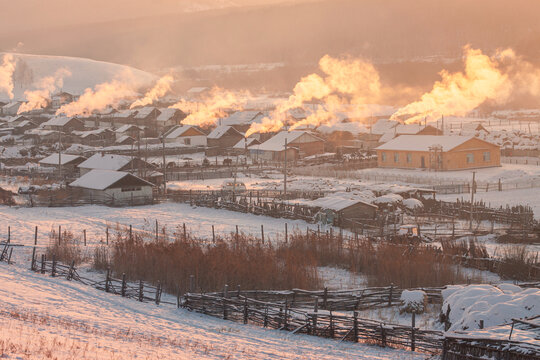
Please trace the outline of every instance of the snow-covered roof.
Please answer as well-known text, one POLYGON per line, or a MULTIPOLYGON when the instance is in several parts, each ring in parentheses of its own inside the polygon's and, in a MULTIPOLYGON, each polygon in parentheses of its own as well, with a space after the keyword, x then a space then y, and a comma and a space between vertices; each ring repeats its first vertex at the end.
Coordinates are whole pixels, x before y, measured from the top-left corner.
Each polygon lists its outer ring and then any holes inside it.
POLYGON ((259 111, 237 111, 228 117, 220 120, 221 125, 235 125, 251 123, 254 120, 259 116, 263 114, 259 111))
POLYGON ((392 129, 399 124, 397 121, 386 119, 378 119, 371 127, 371 133, 376 134, 383 134, 387 132, 391 129, 392 129))
POLYGON ((181 136, 187 131, 192 128, 199 133, 200 136, 204 136, 205 134, 195 127, 187 125, 185 126, 179 126, 175 128, 168 134, 166 136, 167 139, 173 139, 177 138, 181 136))
POLYGON ((72 117, 61 116, 57 117, 52 118, 41 125, 42 127, 47 126, 64 126, 74 119, 76 119, 72 117))
POLYGON ((78 130, 72 131, 72 133, 73 135, 78 136, 82 138, 85 138, 91 135, 99 135, 110 131, 112 131, 106 128, 101 128, 99 129, 84 131, 76 131, 78 130))
POLYGON ((341 211, 351 206, 359 204, 363 204, 372 207, 377 208, 377 206, 363 201, 358 199, 352 198, 348 198, 336 196, 330 196, 324 197, 311 201, 313 206, 319 207, 336 211, 341 211))
POLYGON ((311 133, 304 131, 282 131, 276 135, 265 142, 259 145, 255 145, 251 147, 257 150, 268 151, 283 151, 285 148, 285 138, 288 144, 292 144, 296 140, 302 136, 306 134, 315 138, 315 141, 323 141, 311 133))
POLYGON ((415 123, 413 124, 398 124, 395 128, 395 132, 398 134, 412 134, 410 135, 416 134, 423 129, 425 127, 421 124, 415 123))
POLYGON ((230 126, 228 126, 223 125, 215 128, 207 137, 209 139, 218 139, 225 135, 230 129, 231 129, 238 133, 238 134, 242 134, 239 131, 234 128, 230 126))
POLYGON ((253 143, 259 141, 255 138, 243 138, 245 139, 241 139, 238 143, 233 146, 234 149, 245 149, 246 146, 250 147, 248 146, 254 145, 253 143))
POLYGON ((82 156, 69 154, 64 154, 54 153, 43 159, 39 161, 39 164, 48 165, 57 165, 59 164, 64 165, 69 163, 75 160, 83 158, 82 156))
POLYGON ((154 111, 158 111, 158 112, 160 111, 156 109, 158 108, 152 107, 143 107, 137 109, 137 113, 135 116, 135 118, 139 119, 144 118, 151 114, 154 111))
POLYGON ((69 184, 72 187, 79 187, 88 189, 99 190, 104 190, 112 186, 119 181, 127 177, 132 177, 143 183, 149 186, 153 186, 153 184, 135 176, 127 172, 104 170, 92 170, 73 182, 69 184))
POLYGON ((130 124, 126 124, 124 125, 123 125, 114 131, 117 133, 122 133, 131 130, 132 127, 137 128, 142 131, 143 129, 144 128, 136 125, 130 124))
POLYGON ((443 152, 449 151, 458 146, 473 138, 469 136, 441 135, 442 136, 432 135, 401 135, 376 148, 376 150, 393 150, 416 151, 429 151, 429 148, 435 145, 440 145, 443 152))
POLYGON ((128 118, 133 115, 134 115, 135 111, 131 110, 123 110, 114 113, 113 112, 111 116, 114 118, 124 118, 122 119, 128 118))
POLYGON ((127 140, 129 139, 134 140, 131 136, 127 135, 124 135, 120 137, 114 142, 118 143, 122 143, 127 140))
POLYGON ((162 108, 158 110, 160 111, 160 113, 156 120, 159 122, 165 122, 169 120, 173 117, 180 111, 179 109, 171 108, 162 108))
POLYGON ((91 169, 116 170, 120 169, 126 165, 129 164, 132 158, 128 156, 113 154, 103 154, 99 153, 95 154, 79 165, 80 168, 91 169))

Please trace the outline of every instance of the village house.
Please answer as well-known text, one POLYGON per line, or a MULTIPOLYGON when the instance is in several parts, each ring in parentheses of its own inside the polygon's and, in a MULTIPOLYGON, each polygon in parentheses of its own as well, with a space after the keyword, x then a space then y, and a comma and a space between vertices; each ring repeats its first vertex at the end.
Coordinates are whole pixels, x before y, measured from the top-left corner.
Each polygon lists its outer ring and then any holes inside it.
POLYGON ((161 114, 160 110, 154 107, 142 107, 140 108, 136 108, 136 113, 134 117, 134 120, 137 125, 140 125, 154 128, 157 132, 157 129, 155 129, 157 117, 161 114))
POLYGON ((76 180, 68 185, 72 188, 76 188, 81 189, 87 200, 104 203, 111 205, 134 205, 151 204, 153 200, 153 184, 130 173, 121 171, 103 170, 93 170, 86 173, 76 180))
POLYGON ((53 130, 48 130, 36 128, 37 129, 31 129, 26 131, 23 136, 23 139, 31 140, 33 144, 37 145, 40 144, 50 144, 58 141, 61 134, 60 132, 53 130))
POLYGON ((249 147, 251 156, 257 158, 269 161, 283 161, 285 157, 285 140, 287 140, 287 156, 288 160, 294 160, 308 156, 324 153, 324 140, 323 140, 309 132, 303 131, 283 131, 259 145, 253 145, 249 147))
POLYGON ((104 170, 125 171, 135 173, 133 172, 145 173, 145 170, 153 170, 155 166, 139 158, 122 155, 97 153, 92 156, 78 166, 80 170, 81 176, 95 169, 104 170))
POLYGON ((0 108, 0 115, 9 116, 14 116, 18 114, 19 107, 20 107, 22 103, 20 102, 10 102, 0 108))
POLYGON ((51 105, 52 110, 57 110, 64 105, 73 102, 75 98, 72 94, 65 92, 58 92, 60 93, 53 94, 51 97, 51 102, 50 107, 51 105))
POLYGON ((236 144, 233 147, 234 153, 237 154, 248 154, 249 152, 249 147, 255 145, 259 145, 262 143, 257 139, 252 137, 248 137, 241 140, 236 144))
POLYGON ((115 135, 117 140, 125 136, 132 137, 130 138, 137 139, 144 136, 145 134, 145 127, 130 124, 126 124, 119 127, 119 128, 115 130, 115 135))
POLYGON ((207 137, 207 143, 208 147, 212 147, 223 150, 224 149, 230 149, 242 139, 244 138, 244 134, 232 127, 223 125, 215 128, 207 137))
POLYGON ((160 113, 156 119, 156 124, 158 132, 162 133, 165 130, 169 129, 174 126, 180 125, 182 120, 186 117, 186 114, 182 111, 178 109, 172 108, 159 108, 160 113))
POLYGON ((187 125, 189 126, 178 126, 174 127, 168 131, 165 135, 165 142, 170 143, 178 143, 183 144, 187 146, 207 146, 207 139, 206 134, 196 127, 187 125))
POLYGON ((317 199, 309 202, 308 205, 320 209, 318 216, 320 222, 327 224, 338 226, 348 226, 352 227, 353 222, 360 222, 375 219, 378 208, 377 206, 353 197, 343 195, 338 193, 317 199))
POLYGON ((13 127, 13 134, 16 135, 23 135, 26 131, 37 128, 38 126, 37 124, 32 121, 28 120, 24 120, 13 127))
POLYGON ((424 125, 417 123, 412 124, 398 124, 391 129, 384 133, 378 140, 379 143, 382 144, 387 142, 401 135, 443 135, 443 132, 437 128, 431 125, 424 125))
POLYGON ((62 172, 64 176, 72 177, 77 176, 79 172, 78 165, 85 161, 86 158, 78 155, 54 153, 39 161, 40 167, 51 170, 62 172))
POLYGON ((131 145, 135 143, 135 139, 130 136, 126 135, 123 135, 115 140, 115 145, 131 145))
POLYGON ((67 134, 72 132, 76 130, 78 131, 82 131, 85 129, 83 121, 77 118, 73 117, 68 117, 61 116, 57 117, 54 117, 47 121, 41 124, 40 128, 47 130, 52 130, 62 132, 67 134))
POLYGON ((81 131, 73 131, 72 135, 78 139, 78 143, 89 145, 99 145, 104 146, 113 143, 115 140, 115 134, 112 130, 105 128, 98 128, 100 129, 81 131))
POLYGON ((434 170, 456 170, 500 166, 500 150, 499 146, 477 138, 464 136, 446 135, 402 135, 376 148, 377 154, 378 167, 389 168, 426 168, 434 170))
POLYGON ((265 116, 264 112, 256 111, 238 111, 225 118, 221 119, 217 122, 219 126, 231 126, 240 132, 244 133, 250 128, 252 124, 260 122, 265 116))

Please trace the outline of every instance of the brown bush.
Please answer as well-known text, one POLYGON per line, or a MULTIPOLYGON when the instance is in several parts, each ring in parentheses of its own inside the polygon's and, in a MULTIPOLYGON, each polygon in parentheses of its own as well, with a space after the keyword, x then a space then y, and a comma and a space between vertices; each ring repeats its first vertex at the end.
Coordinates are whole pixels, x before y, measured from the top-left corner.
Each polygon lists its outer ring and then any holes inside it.
POLYGON ((532 274, 533 266, 538 266, 538 253, 533 253, 528 250, 527 246, 511 246, 504 249, 501 260, 497 269, 497 273, 504 278, 517 280, 536 279, 539 279, 532 274))
MULTIPOLYGON (((175 234, 172 242, 163 239, 147 241, 139 234, 133 234, 131 239, 127 231, 117 233, 110 255, 110 267, 119 277, 123 272, 132 280, 141 279, 155 283, 159 280, 168 291, 175 291, 179 288, 183 291, 188 291, 188 279, 191 274, 195 276, 198 289, 205 291, 215 291, 223 289, 224 283, 234 287, 238 285, 247 289, 289 289, 295 287, 310 289, 318 288, 320 284, 317 272, 317 264, 315 259, 302 253, 300 248, 285 245, 281 246, 264 245, 256 239, 245 234, 231 235, 216 239, 215 244, 209 244, 200 239, 194 238, 189 235, 184 238, 183 233, 175 234)), ((95 253, 96 257, 103 257, 102 253, 95 253)), ((93 263, 100 263, 99 259, 95 259, 93 263)))
POLYGON ((46 255, 48 259, 52 259, 53 256, 59 261, 70 265, 74 261, 76 266, 86 260, 86 256, 85 256, 80 243, 80 239, 75 237, 71 231, 64 231, 61 235, 59 240, 58 232, 53 229, 49 234, 49 244, 46 250, 46 255))

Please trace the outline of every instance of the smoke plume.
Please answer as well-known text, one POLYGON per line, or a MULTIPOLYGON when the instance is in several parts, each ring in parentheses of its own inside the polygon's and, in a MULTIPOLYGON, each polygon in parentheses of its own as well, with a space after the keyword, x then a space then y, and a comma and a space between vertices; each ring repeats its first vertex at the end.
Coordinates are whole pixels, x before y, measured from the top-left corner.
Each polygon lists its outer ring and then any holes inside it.
POLYGON ((54 75, 42 78, 36 85, 37 89, 32 91, 28 90, 24 92, 27 101, 20 106, 18 110, 18 114, 33 110, 45 108, 49 105, 52 93, 63 86, 63 81, 64 77, 71 76, 71 72, 66 69, 58 69, 54 75))
POLYGON ((216 124, 217 120, 227 115, 225 110, 229 109, 236 110, 241 110, 245 104, 247 94, 239 96, 232 92, 215 87, 210 91, 209 95, 205 97, 200 101, 190 101, 182 100, 176 104, 170 107, 178 109, 190 114, 181 122, 184 124, 205 127, 216 124))
POLYGON ((114 80, 96 85, 94 90, 87 88, 77 101, 64 105, 55 113, 58 115, 63 114, 67 116, 90 116, 93 112, 103 110, 110 106, 116 107, 120 101, 120 100, 131 97, 136 95, 132 82, 115 79, 114 80))
POLYGON ((288 112, 293 109, 301 107, 307 102, 316 101, 324 104, 305 119, 292 124, 291 130, 303 126, 312 126, 316 127, 322 124, 330 124, 337 121, 336 113, 346 105, 358 105, 378 100, 381 95, 381 86, 379 74, 372 64, 361 59, 353 59, 347 58, 339 59, 326 55, 319 60, 319 68, 325 75, 311 74, 301 79, 294 88, 293 93, 287 100, 277 106, 271 115, 258 124, 253 124, 247 132, 246 136, 259 132, 271 132, 278 131, 287 124, 288 112))
POLYGON ((420 99, 401 108, 392 115, 392 119, 405 118, 407 123, 417 122, 427 117, 432 119, 447 115, 464 116, 488 100, 500 105, 509 102, 513 96, 521 94, 540 94, 540 71, 531 64, 518 57, 511 49, 497 51, 495 55, 491 57, 484 54, 479 50, 466 45, 464 49, 465 67, 464 72, 450 73, 444 69, 440 74, 442 79, 435 83, 431 91, 422 95, 420 99))
POLYGON ((14 86, 13 81, 13 74, 15 70, 16 66, 13 54, 5 54, 3 57, 3 62, 0 66, 0 92, 5 92, 8 96, 10 100, 14 98, 13 90, 14 86))
POLYGON ((158 80, 153 88, 146 93, 142 99, 137 100, 131 104, 130 109, 140 106, 144 106, 149 105, 156 101, 165 95, 171 90, 171 86, 174 80, 171 75, 165 75, 158 80))

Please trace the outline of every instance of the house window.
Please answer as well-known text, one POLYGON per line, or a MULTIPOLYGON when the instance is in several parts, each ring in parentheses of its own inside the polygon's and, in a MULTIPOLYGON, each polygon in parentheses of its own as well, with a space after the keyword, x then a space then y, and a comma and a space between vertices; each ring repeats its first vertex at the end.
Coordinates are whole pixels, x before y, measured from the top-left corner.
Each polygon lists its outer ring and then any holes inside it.
POLYGON ((399 162, 399 153, 394 153, 394 162, 397 163, 399 162))
POLYGON ((381 155, 382 162, 386 162, 386 153, 384 152, 382 152, 381 155))
POLYGON ((491 153, 488 151, 487 151, 483 153, 483 158, 484 162, 489 162, 491 159, 491 153))
POLYGON ((406 157, 407 163, 412 163, 412 155, 411 153, 407 153, 406 157))
POLYGON ((470 153, 468 154, 466 154, 467 163, 470 164, 474 163, 474 154, 470 153))
POLYGON ((122 188, 121 191, 124 192, 129 192, 140 191, 141 189, 141 187, 125 187, 127 188, 122 188))
POLYGON ((184 138, 184 144, 187 145, 191 145, 191 140, 190 138, 186 138, 185 140, 184 138))

